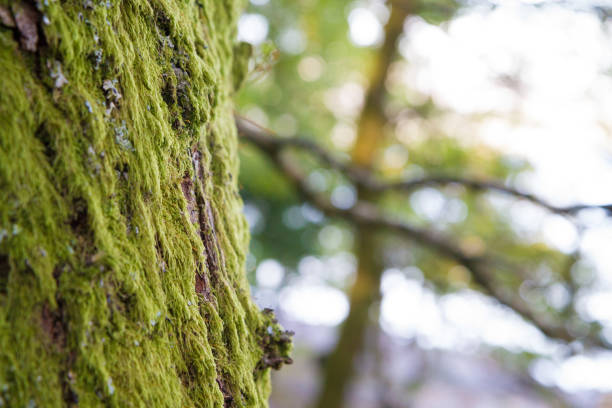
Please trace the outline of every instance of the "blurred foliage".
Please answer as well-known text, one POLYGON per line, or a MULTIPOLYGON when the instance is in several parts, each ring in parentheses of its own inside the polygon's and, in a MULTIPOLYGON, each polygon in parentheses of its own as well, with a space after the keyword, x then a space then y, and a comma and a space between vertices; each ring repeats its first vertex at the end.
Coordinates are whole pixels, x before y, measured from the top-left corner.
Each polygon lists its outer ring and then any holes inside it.
MULTIPOLYGON (((259 0, 250 5, 247 12, 264 15, 269 25, 268 37, 277 48, 267 42, 255 47, 255 57, 251 64, 251 75, 244 88, 235 98, 239 112, 284 137, 300 137, 310 139, 335 153, 338 158, 346 160, 355 137, 356 123, 367 84, 365 80, 378 46, 358 47, 350 41, 348 19, 351 12, 360 6, 369 9, 384 23, 388 11, 385 3, 379 1, 279 0, 266 2, 259 0)), ((550 302, 549 289, 555 282, 573 294, 576 265, 572 265, 567 255, 547 246, 538 234, 527 234, 514 224, 509 208, 516 200, 489 193, 469 191, 460 186, 452 185, 442 188, 425 187, 410 194, 386 193, 376 202, 387 213, 414 224, 444 232, 455 238, 462 248, 473 254, 493 253, 509 260, 523 271, 536 271, 527 277, 508 267, 499 267, 495 277, 511 291, 522 297, 539 312, 549 312, 553 320, 562 318, 568 307, 550 302)), ((447 174, 499 180, 511 183, 530 169, 527 162, 461 138, 479 118, 459 116, 436 105, 429 96, 421 94, 392 72, 412 63, 398 54, 387 81, 387 95, 383 103, 387 119, 386 137, 372 153, 376 159, 375 172, 383 179, 393 180, 430 174, 447 174), (456 129, 452 136, 444 129, 456 129)), ((307 255, 322 256, 353 250, 351 226, 323 216, 303 201, 268 160, 246 144, 242 150, 240 180, 252 231, 250 281, 255 283, 254 272, 257 263, 269 258, 278 259, 290 273, 297 273, 298 262, 307 255), (330 245, 323 232, 330 225, 341 231, 340 242, 330 245)), ((384 263, 386 268, 416 266, 422 271, 430 286, 443 293, 469 287, 472 283, 468 272, 440 255, 390 235, 385 245, 384 263)), ((322 167, 312 158, 299 154, 295 158, 308 170, 312 188, 333 198, 339 187, 355 190, 342 175, 322 167)), ((431 24, 442 24, 456 12, 459 4, 450 0, 423 1, 416 11, 420 17, 431 24)), ((531 355, 525 352, 522 358, 531 359, 531 355)))

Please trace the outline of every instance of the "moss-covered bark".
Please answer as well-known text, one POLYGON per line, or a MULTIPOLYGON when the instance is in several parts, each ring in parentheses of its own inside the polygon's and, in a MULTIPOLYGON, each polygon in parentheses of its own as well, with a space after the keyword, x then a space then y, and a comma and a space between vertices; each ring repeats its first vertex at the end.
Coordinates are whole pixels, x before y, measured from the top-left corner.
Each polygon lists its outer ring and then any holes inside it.
POLYGON ((103 406, 140 407, 265 407, 269 386, 267 363, 283 361, 288 348, 287 337, 280 334, 270 315, 259 311, 251 301, 243 267, 248 236, 237 188, 236 140, 230 96, 233 91, 234 51, 235 23, 242 4, 240 0, 78 0, 72 1, 42 0, 36 3, 0 0, 0 301, 0 405, 15 407, 103 406))

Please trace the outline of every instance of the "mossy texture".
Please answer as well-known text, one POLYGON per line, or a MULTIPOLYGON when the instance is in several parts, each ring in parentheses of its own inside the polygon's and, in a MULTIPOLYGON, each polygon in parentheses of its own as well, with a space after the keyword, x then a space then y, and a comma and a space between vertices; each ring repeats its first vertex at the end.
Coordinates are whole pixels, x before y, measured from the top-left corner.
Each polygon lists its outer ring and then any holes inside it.
POLYGON ((101 406, 134 407, 266 407, 269 383, 260 334, 279 331, 271 317, 258 310, 251 300, 243 268, 248 234, 237 189, 237 145, 231 102, 234 82, 235 23, 242 7, 240 0, 94 0, 22 2, 0 0, 0 337, 0 406, 20 407, 101 406))

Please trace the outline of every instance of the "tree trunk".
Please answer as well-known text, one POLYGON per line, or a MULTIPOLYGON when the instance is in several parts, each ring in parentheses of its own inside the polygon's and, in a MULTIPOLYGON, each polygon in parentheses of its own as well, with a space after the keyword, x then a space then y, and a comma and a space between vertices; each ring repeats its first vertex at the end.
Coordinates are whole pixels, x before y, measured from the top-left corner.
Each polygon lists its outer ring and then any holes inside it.
POLYGON ((96 0, 23 2, 0 0, 0 294, 0 405, 15 407, 103 406, 206 407, 265 407, 269 388, 268 368, 286 362, 289 343, 269 313, 261 313, 252 302, 243 267, 248 237, 237 186, 237 145, 230 98, 241 61, 234 57, 235 24, 243 1, 96 0))
MULTIPOLYGON (((379 240, 380 236, 371 227, 361 226, 356 229, 356 252, 358 256, 356 278, 350 290, 350 308, 348 316, 341 326, 337 343, 334 349, 328 357, 324 369, 321 390, 314 406, 318 408, 341 408, 346 406, 346 393, 355 375, 355 361, 363 347, 370 318, 370 311, 380 297, 380 286, 383 270, 379 240)), ((385 94, 385 82, 388 70, 396 53, 396 43, 403 30, 403 24, 407 14, 408 3, 405 8, 391 7, 391 14, 385 29, 385 41, 375 58, 373 70, 370 75, 370 87, 366 95, 365 104, 358 121, 357 139, 353 148, 351 159, 353 164, 361 168, 368 169, 372 167, 376 150, 383 143, 386 119, 383 109, 383 98, 385 94)), ((358 189, 358 197, 368 199, 367 192, 358 189)))

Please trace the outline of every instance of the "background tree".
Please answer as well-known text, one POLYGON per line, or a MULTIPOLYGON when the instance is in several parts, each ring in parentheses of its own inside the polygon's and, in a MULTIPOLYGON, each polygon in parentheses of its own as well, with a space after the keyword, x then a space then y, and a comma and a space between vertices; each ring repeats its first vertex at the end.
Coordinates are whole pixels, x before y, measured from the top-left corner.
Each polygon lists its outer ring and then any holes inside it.
MULTIPOLYGON (((440 294, 477 290, 510 308, 554 341, 597 349, 610 347, 597 322, 586 322, 576 310, 579 293, 590 286, 580 279, 594 272, 579 261, 579 252, 566 255, 545 244, 524 239, 490 200, 491 192, 523 200, 574 221, 580 211, 593 207, 608 213, 610 206, 557 206, 513 186, 513 181, 530 166, 493 150, 460 144, 458 135, 450 135, 439 125, 449 113, 397 79, 402 66, 413 63, 396 54, 398 40, 406 39, 402 26, 407 15, 436 24, 443 22, 457 11, 459 4, 438 1, 356 2, 349 7, 323 2, 282 3, 255 2, 252 11, 265 15, 270 24, 270 36, 284 53, 275 67, 262 79, 255 61, 255 81, 240 94, 239 131, 246 141, 241 171, 247 205, 254 214, 251 271, 257 270, 259 262, 273 258, 284 263, 287 273, 282 284, 289 284, 300 269, 300 263, 307 257, 329 258, 350 251, 356 259, 354 281, 337 283, 331 275, 327 282, 347 291, 351 309, 339 332, 336 346, 324 359, 318 406, 341 406, 367 327, 378 327, 377 301, 382 270, 416 266, 425 276, 425 284, 440 294), (339 21, 355 18, 354 10, 369 7, 386 26, 384 35, 368 49, 353 47, 339 21), (429 217, 414 204, 420 192, 436 190, 448 202, 461 203, 465 216, 455 221, 443 215, 429 217), (556 286, 568 291, 568 300, 559 306, 547 301, 549 289, 556 286), (331 228, 341 231, 339 242, 331 249, 320 237, 331 228), (352 111, 341 110, 340 89, 355 100, 352 111), (405 127, 409 122, 421 137, 407 138, 405 127), (264 155, 263 159, 250 149, 255 145, 264 155), (272 169, 267 160, 272 159, 281 174, 272 169), (320 210, 320 216, 312 216, 312 207, 320 210)), ((523 371, 538 355, 525 353, 508 358, 523 371)), ((465 121, 480 119, 464 117, 465 121)))
POLYGON ((36 2, 3 0, 0 9, 0 143, 0 405, 15 407, 97 406, 266 407, 269 388, 268 366, 277 368, 288 359, 289 337, 278 328, 271 313, 261 311, 252 303, 243 267, 246 252, 247 232, 237 188, 236 134, 233 122, 231 97, 245 64, 244 47, 235 47, 235 24, 244 4, 240 1, 174 1, 36 2))

